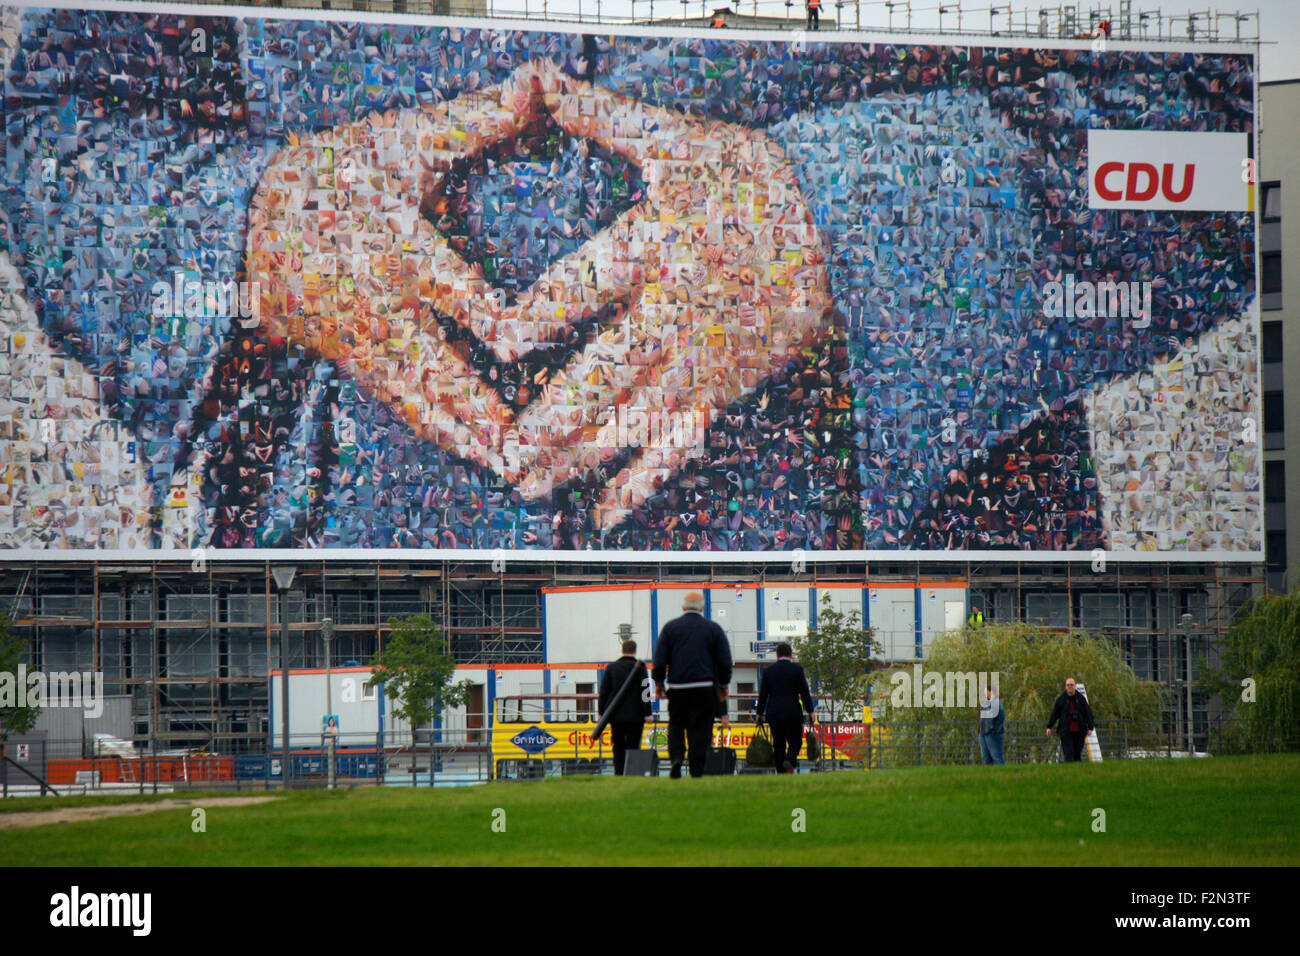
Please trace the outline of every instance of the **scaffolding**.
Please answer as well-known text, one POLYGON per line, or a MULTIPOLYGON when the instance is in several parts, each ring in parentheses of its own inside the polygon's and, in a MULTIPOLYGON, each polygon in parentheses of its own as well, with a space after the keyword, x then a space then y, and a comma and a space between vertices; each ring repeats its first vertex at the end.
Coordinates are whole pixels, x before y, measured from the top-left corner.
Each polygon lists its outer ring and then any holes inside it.
MULTIPOLYGON (((987 621, 1025 621, 1064 631, 1075 627, 1114 638, 1138 677, 1163 685, 1170 734, 1204 736, 1216 711, 1198 688, 1199 670, 1247 600, 1265 589, 1261 565, 1120 562, 1094 573, 1086 563, 928 561, 808 562, 805 573, 792 574, 790 562, 727 562, 530 561, 512 556, 506 570, 488 560, 299 561, 289 600, 289 668, 323 667, 322 621, 332 618, 331 666, 364 665, 382 648, 393 619, 424 613, 439 624, 458 663, 476 666, 543 662, 542 587, 701 583, 815 587, 820 584, 920 582, 939 578, 969 581, 971 602, 983 609, 987 621)), ((212 753, 262 752, 269 737, 268 673, 279 666, 279 603, 269 563, 207 561, 200 571, 188 562, 144 560, 132 563, 90 561, 0 565, 0 607, 9 608, 18 634, 30 640, 32 669, 102 672, 105 693, 131 695, 135 743, 150 752, 181 747, 205 748, 212 753)))
MULTIPOLYGON (((1017 9, 1007 0, 859 0, 838 0, 823 5, 822 30, 844 29, 852 31, 1077 40, 1099 37, 1105 23, 1110 27, 1109 39, 1153 42, 1256 43, 1261 41, 1259 11, 1250 9, 1165 12, 1159 4, 1128 0, 1067 3, 1029 3, 1017 9)), ((591 24, 708 27, 715 12, 722 11, 729 28, 753 30, 797 30, 805 23, 804 0, 287 0, 274 7, 293 9, 591 24)), ((255 7, 274 12, 255 0, 196 0, 200 4, 255 7)))

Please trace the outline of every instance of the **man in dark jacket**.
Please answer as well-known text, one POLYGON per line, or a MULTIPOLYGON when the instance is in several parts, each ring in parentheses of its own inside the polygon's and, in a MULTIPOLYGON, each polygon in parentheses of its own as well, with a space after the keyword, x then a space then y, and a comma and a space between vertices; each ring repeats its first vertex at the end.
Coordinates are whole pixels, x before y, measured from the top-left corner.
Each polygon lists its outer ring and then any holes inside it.
POLYGON ((626 640, 622 644, 622 656, 608 666, 603 673, 599 689, 599 714, 604 716, 615 697, 633 672, 637 675, 615 708, 610 724, 615 775, 623 775, 626 751, 640 749, 645 718, 650 715, 652 706, 649 691, 650 678, 644 665, 636 659, 636 641, 626 640))
POLYGON ((981 708, 979 718, 979 739, 982 758, 985 765, 996 764, 1005 764, 1003 752, 1005 725, 1005 712, 990 683, 986 688, 986 701, 981 708))
POLYGON ((1058 697, 1047 725, 1047 734, 1050 736, 1054 724, 1060 739, 1065 762, 1080 762, 1083 747, 1088 733, 1094 729, 1094 721, 1090 707, 1084 696, 1076 691, 1076 681, 1070 677, 1065 684, 1065 692, 1058 697))
POLYGON ((802 745, 804 714, 811 723, 815 710, 804 669, 792 661, 793 648, 787 643, 779 643, 776 648, 777 662, 765 669, 762 675, 757 706, 759 718, 767 722, 771 730, 775 766, 780 773, 794 773, 797 766, 797 759, 802 745))
POLYGON ((657 698, 668 700, 669 712, 668 750, 671 766, 670 777, 679 778, 689 742, 689 772, 692 777, 703 777, 718 700, 725 700, 732 673, 732 657, 728 639, 720 626, 702 616, 704 601, 702 592, 690 591, 683 600, 683 615, 667 623, 662 629, 655 649, 653 675, 657 698))

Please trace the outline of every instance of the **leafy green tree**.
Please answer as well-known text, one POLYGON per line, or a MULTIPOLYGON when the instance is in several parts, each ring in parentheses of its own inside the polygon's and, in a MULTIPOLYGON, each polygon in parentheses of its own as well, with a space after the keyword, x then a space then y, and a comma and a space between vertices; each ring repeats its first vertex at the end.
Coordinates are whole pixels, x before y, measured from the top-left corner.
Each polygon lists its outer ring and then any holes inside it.
MULTIPOLYGON (((389 621, 391 630, 382 650, 372 661, 373 680, 383 683, 386 695, 394 703, 393 714, 410 722, 413 733, 419 727, 432 724, 446 709, 466 703, 471 685, 467 680, 454 685, 455 662, 436 623, 425 614, 389 621)), ((430 770, 433 768, 433 733, 430 733, 430 770)))
POLYGON ((35 726, 40 712, 40 706, 18 706, 19 699, 27 702, 26 688, 17 687, 19 664, 28 657, 28 642, 14 634, 12 620, 6 613, 0 611, 0 744, 11 734, 25 734, 35 726))
MULTIPOLYGON (((938 636, 930 645, 929 656, 919 663, 924 674, 986 674, 988 683, 994 682, 1009 721, 1030 721, 1044 727, 1066 678, 1072 676, 1087 687, 1087 697, 1097 720, 1125 718, 1130 721, 1129 743, 1158 739, 1162 696, 1158 685, 1140 680, 1125 661, 1114 639, 1076 631, 1066 634, 1025 623, 970 624, 938 636)), ((908 734, 907 741, 920 740, 928 755, 925 761, 960 762, 969 758, 978 708, 984 697, 984 687, 978 687, 976 699, 959 707, 943 693, 940 706, 913 706, 910 680, 916 675, 911 664, 872 673, 870 692, 875 720, 888 722, 877 734, 908 734), (908 681, 894 677, 906 673, 908 681), (905 705, 895 705, 900 696, 905 705)), ((1036 756, 1049 760, 1058 745, 1039 730, 1028 738, 1036 756)))
POLYGON ((1207 668, 1207 686, 1226 703, 1237 724, 1236 736, 1256 747, 1262 743, 1271 746, 1283 740, 1294 740, 1300 716, 1300 587, 1285 594, 1266 594, 1242 607, 1241 615, 1218 645, 1219 665, 1207 668))
MULTIPOLYGON (((792 641, 798 661, 805 668, 814 696, 828 698, 831 723, 836 724, 849 718, 856 719, 867 685, 867 675, 872 665, 872 655, 881 653, 881 646, 874 641, 873 628, 861 626, 861 612, 855 609, 846 613, 837 609, 827 594, 818 612, 816 624, 809 627, 806 635, 792 641)), ((836 755, 832 746, 832 759, 836 755)))

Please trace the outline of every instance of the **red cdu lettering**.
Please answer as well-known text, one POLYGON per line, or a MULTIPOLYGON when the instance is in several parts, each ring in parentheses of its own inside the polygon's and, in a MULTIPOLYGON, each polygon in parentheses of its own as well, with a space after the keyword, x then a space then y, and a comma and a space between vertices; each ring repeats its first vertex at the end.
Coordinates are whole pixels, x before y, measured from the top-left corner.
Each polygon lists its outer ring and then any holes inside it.
POLYGON ((1161 192, 1171 202, 1183 202, 1190 196, 1193 187, 1195 164, 1184 164, 1183 182, 1180 191, 1174 191, 1173 186, 1173 164, 1165 163, 1162 168, 1161 192))
POLYGON ((1148 202, 1159 193, 1172 204, 1186 202, 1194 192, 1195 164, 1183 164, 1181 182, 1176 184, 1175 163, 1163 163, 1158 170, 1154 164, 1143 162, 1124 163, 1112 161, 1099 164, 1094 177, 1094 185, 1097 196, 1105 202, 1148 202), (1122 179, 1122 189, 1117 187, 1122 179))
POLYGON ((1110 202, 1122 200, 1123 196, 1121 189, 1111 189, 1106 184, 1107 177, 1114 172, 1121 172, 1124 168, 1122 163, 1116 162, 1109 162, 1099 165, 1095 177, 1095 186, 1097 194, 1104 200, 1110 202))
POLYGON ((1131 163, 1128 168, 1125 197, 1126 201, 1148 201, 1154 197, 1159 187, 1159 178, 1156 168, 1148 163, 1131 163), (1137 184, 1139 174, 1144 174, 1148 179, 1140 191, 1137 184))

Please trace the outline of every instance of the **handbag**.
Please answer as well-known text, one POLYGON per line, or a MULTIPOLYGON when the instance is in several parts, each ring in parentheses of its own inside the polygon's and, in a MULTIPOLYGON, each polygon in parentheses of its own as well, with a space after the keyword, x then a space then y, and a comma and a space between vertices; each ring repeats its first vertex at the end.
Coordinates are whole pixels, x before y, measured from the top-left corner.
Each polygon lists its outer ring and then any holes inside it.
POLYGON ((811 761, 817 761, 821 759, 821 743, 816 732, 814 725, 810 725, 805 736, 805 750, 807 758, 811 761))
POLYGON ((761 721, 757 726, 755 734, 746 750, 746 761, 749 766, 760 767, 770 767, 774 765, 774 750, 765 725, 761 721))
POLYGON ((727 735, 724 729, 719 728, 718 737, 720 746, 713 746, 712 742, 705 763, 705 775, 734 775, 736 771, 736 749, 724 745, 727 741, 727 735))

